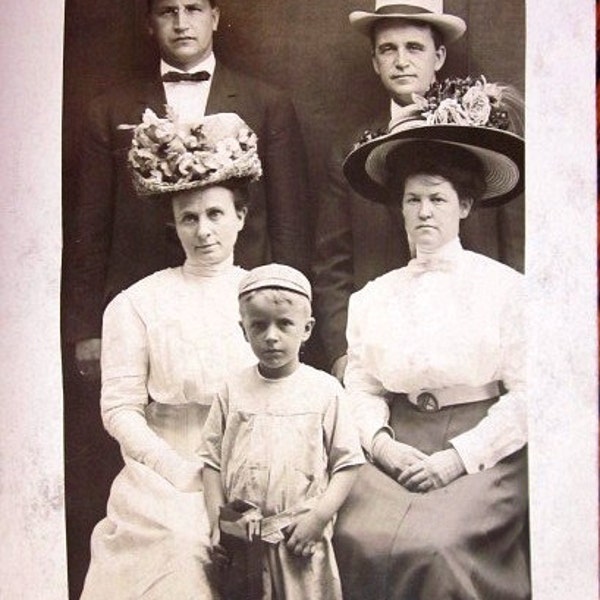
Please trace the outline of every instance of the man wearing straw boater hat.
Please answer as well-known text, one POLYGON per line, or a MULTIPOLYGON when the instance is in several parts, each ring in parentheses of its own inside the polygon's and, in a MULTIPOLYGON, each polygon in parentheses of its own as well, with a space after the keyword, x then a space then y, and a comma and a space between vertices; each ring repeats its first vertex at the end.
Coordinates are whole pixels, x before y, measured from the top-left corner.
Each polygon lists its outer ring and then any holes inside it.
MULTIPOLYGON (((341 172, 341 161, 358 137, 355 131, 350 137, 351 141, 342 144, 335 150, 330 169, 330 180, 319 196, 319 214, 316 233, 315 285, 315 306, 319 331, 330 368, 338 378, 342 378, 346 362, 346 343, 345 334, 349 296, 373 278, 408 262, 411 253, 405 236, 397 234, 402 231, 401 216, 392 208, 373 205, 349 188, 341 172)), ((354 11, 348 17, 354 30, 371 38, 373 68, 390 98, 389 107, 360 130, 385 130, 391 120, 397 120, 414 113, 413 94, 422 95, 427 92, 446 59, 446 47, 464 34, 467 25, 461 18, 443 13, 443 0, 408 0, 404 2, 376 0, 374 12, 354 11)))

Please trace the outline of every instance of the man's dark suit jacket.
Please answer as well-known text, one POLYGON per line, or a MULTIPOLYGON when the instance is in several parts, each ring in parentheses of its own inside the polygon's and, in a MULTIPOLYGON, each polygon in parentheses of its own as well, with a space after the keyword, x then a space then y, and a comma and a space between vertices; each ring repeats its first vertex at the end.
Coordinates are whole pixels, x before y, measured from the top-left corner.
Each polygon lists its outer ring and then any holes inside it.
POLYGON ((318 217, 315 236, 315 257, 313 266, 314 282, 314 308, 317 322, 316 326, 330 365, 346 352, 346 340, 345 336, 348 300, 351 294, 360 289, 369 281, 391 270, 405 265, 411 257, 402 219, 400 204, 388 206, 369 201, 353 191, 348 184, 342 172, 342 161, 365 130, 378 131, 387 127, 390 118, 388 110, 356 130, 350 135, 334 145, 328 169, 328 179, 318 198, 318 217))
MULTIPOLYGON (((183 263, 184 256, 172 225, 171 203, 159 197, 141 198, 135 195, 126 161, 133 132, 117 128, 122 124, 138 125, 145 109, 149 108, 164 116, 166 100, 162 83, 157 79, 133 81, 98 98, 92 103, 81 148, 81 183, 75 216, 73 243, 67 245, 65 288, 65 337, 71 342, 100 336, 103 308, 117 293, 154 271, 183 263)), ((308 255, 306 227, 307 203, 305 158, 298 121, 292 103, 279 91, 255 79, 233 71, 217 62, 205 113, 234 112, 240 115, 256 133, 264 172, 261 182, 251 185, 249 213, 235 248, 235 262, 247 269, 273 260, 307 270, 308 255)))
MULTIPOLYGON (((316 329, 320 337, 329 366, 347 351, 346 332, 348 302, 351 294, 360 289, 369 281, 389 271, 406 265, 411 257, 404 226, 400 202, 386 206, 365 199, 350 188, 342 172, 342 161, 365 130, 380 131, 387 127, 390 118, 388 110, 356 130, 348 137, 335 144, 328 170, 328 179, 318 196, 318 219, 316 227, 313 269, 314 281, 314 309, 317 320, 316 329)), ((461 241, 464 247, 501 261, 518 270, 523 271, 524 202, 521 196, 505 207, 475 210, 461 225, 461 241)))

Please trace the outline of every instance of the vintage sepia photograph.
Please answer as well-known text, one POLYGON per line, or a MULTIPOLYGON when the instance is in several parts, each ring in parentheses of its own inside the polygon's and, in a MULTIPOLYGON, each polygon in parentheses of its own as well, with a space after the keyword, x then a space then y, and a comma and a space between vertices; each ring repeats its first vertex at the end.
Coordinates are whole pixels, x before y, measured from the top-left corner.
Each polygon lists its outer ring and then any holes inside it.
MULTIPOLYGON (((0 587, 14 597, 92 599, 167 598, 388 599, 407 600, 560 598, 573 567, 577 599, 597 588, 597 391, 594 150, 593 135, 566 136, 546 107, 545 89, 552 88, 568 113, 548 52, 566 40, 531 17, 540 9, 530 0, 323 0, 317 3, 282 0, 133 0, 129 2, 66 0, 56 20, 62 79, 55 91, 51 202, 53 227, 43 289, 51 300, 27 327, 34 334, 44 325, 50 336, 38 349, 54 408, 37 432, 51 452, 41 452, 34 435, 22 453, 43 476, 24 496, 23 523, 45 522, 54 550, 47 566, 52 589, 27 593, 1 575, 0 587), (549 525, 570 506, 573 527, 590 529, 580 547, 572 548, 574 532, 549 525), (564 455, 567 446, 577 454, 577 466, 564 455)), ((572 6, 565 27, 590 54, 580 77, 571 72, 573 89, 587 91, 592 37, 572 6)), ((1 500, 10 506, 22 484, 15 464, 3 475, 1 500)), ((2 453, 39 422, 32 416, 7 429, 2 453)), ((25 531, 19 547, 50 556, 39 535, 25 531)), ((14 536, 18 520, 3 527, 14 536)), ((7 334, 20 318, 7 318, 7 334)), ((587 111, 593 103, 575 93, 587 111)))

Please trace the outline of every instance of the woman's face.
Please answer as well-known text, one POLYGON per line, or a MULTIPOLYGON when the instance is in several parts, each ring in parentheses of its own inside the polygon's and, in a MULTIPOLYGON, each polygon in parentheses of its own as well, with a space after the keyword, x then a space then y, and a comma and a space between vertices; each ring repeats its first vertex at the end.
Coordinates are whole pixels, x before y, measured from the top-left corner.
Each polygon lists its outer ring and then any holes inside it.
POLYGON ((425 252, 435 251, 456 237, 459 232, 459 222, 468 216, 473 202, 469 199, 460 200, 456 191, 451 183, 446 179, 440 176, 418 174, 410 176, 406 179, 402 204, 402 208, 407 234, 414 245, 425 252))
POLYGON ((176 193, 173 199, 173 209, 176 231, 189 262, 209 265, 221 263, 232 255, 239 231, 243 228, 247 209, 236 210, 234 203, 234 194, 230 189, 216 185, 211 187, 195 189, 176 193))

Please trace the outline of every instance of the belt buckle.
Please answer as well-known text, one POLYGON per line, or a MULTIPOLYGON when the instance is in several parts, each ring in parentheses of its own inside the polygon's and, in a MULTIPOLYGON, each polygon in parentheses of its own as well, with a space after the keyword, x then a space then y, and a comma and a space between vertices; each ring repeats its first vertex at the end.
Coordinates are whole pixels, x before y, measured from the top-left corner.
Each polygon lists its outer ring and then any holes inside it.
POLYGON ((418 394, 416 398, 417 402, 417 408, 422 412, 437 412, 440 410, 438 401, 433 393, 428 391, 425 391, 418 394))

